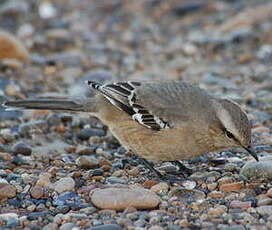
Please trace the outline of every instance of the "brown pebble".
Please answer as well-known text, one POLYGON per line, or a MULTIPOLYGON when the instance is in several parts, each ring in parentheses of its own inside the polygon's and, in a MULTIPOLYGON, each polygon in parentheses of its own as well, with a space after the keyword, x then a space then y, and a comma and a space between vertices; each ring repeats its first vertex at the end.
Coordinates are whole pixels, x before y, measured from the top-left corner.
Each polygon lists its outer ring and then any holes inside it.
POLYGON ((136 167, 132 168, 132 169, 128 171, 128 174, 132 176, 136 176, 139 175, 140 171, 138 167, 136 167))
POLYGON ((7 32, 1 30, 0 33, 0 59, 15 59, 19 60, 23 62, 28 62, 30 58, 30 56, 27 50, 21 42, 13 35, 7 32))
POLYGON ((8 198, 12 198, 16 196, 16 194, 17 190, 15 186, 8 184, 5 183, 1 183, 0 186, 0 200, 3 199, 8 198))
POLYGON ((266 192, 268 193, 266 193, 268 197, 272 198, 272 188, 271 188, 266 192))
POLYGON ((237 200, 233 200, 232 202, 231 200, 230 207, 231 208, 238 208, 247 209, 251 207, 252 206, 252 202, 250 201, 243 201, 245 202, 237 200))
POLYGON ((215 216, 219 216, 227 212, 227 207, 223 205, 222 205, 218 206, 219 207, 209 209, 208 214, 209 215, 215 216))
POLYGON ((167 192, 169 188, 169 185, 168 184, 164 182, 161 182, 157 184, 152 186, 150 189, 150 191, 155 192, 153 193, 167 192))
POLYGON ((8 153, 2 152, 0 152, 0 159, 2 159, 6 161, 11 161, 12 160, 12 156, 8 153))
POLYGON ((231 177, 224 177, 220 178, 217 182, 219 183, 219 185, 225 184, 229 184, 233 182, 235 180, 231 177))
POLYGON ((223 184, 220 186, 220 191, 227 192, 239 191, 240 190, 243 188, 244 188, 244 186, 243 182, 233 182, 235 183, 223 184))
POLYGON ((158 184, 158 182, 154 180, 146 180, 142 185, 143 187, 149 189, 153 186, 157 184, 158 184))
POLYGON ((35 186, 31 188, 30 193, 33 198, 38 199, 42 198, 44 195, 44 187, 39 186, 35 186))
POLYGON ((208 196, 208 197, 215 198, 223 198, 224 196, 224 194, 220 191, 213 191, 209 193, 208 196))
POLYGON ((46 187, 50 186, 51 182, 50 183, 50 179, 52 175, 49 173, 42 173, 39 177, 38 181, 36 182, 36 186, 46 187))

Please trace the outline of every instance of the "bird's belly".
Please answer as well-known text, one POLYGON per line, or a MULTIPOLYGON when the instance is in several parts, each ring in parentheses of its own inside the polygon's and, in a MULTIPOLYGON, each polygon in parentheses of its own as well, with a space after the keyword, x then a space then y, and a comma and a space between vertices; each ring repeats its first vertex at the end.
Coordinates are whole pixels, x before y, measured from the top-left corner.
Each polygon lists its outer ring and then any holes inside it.
MULTIPOLYGON (((138 155, 146 159, 158 161, 171 161, 187 159, 193 157, 195 157, 203 153, 195 148, 196 144, 192 141, 192 137, 188 138, 191 140, 183 140, 184 137, 177 131, 173 130, 164 130, 159 132, 148 129, 140 125, 133 121, 127 121, 122 124, 124 125, 113 126, 112 125, 110 129, 112 133, 126 149, 132 151, 138 155), (136 125, 129 123, 131 122, 136 123, 136 125), (129 122, 126 124, 124 123, 129 122)), ((188 132, 186 136, 190 135, 188 132)))
POLYGON ((185 126, 178 128, 171 128, 160 131, 156 131, 149 129, 135 121, 131 119, 131 117, 125 113, 117 109, 104 99, 100 98, 102 104, 100 110, 98 118, 105 124, 108 126, 111 132, 119 141, 122 146, 140 156, 147 159, 159 161, 171 161, 187 159, 198 156, 205 153, 205 142, 203 146, 196 143, 196 139, 192 133, 192 129, 190 125, 185 126))

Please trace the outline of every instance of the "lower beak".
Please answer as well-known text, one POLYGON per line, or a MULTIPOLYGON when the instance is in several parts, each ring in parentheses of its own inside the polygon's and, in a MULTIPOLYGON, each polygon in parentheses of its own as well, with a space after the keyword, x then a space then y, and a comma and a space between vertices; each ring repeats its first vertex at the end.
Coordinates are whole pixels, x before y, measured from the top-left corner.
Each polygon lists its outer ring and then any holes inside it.
POLYGON ((257 154, 254 152, 248 147, 243 146, 243 147, 251 156, 255 158, 256 161, 259 161, 257 154))

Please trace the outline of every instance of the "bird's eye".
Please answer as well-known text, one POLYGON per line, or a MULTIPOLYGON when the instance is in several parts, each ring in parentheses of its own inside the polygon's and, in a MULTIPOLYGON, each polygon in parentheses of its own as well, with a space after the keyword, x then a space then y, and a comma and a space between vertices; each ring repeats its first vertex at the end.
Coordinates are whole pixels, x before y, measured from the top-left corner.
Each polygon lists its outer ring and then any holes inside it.
POLYGON ((234 139, 234 136, 231 132, 227 131, 226 130, 226 134, 228 138, 234 139))

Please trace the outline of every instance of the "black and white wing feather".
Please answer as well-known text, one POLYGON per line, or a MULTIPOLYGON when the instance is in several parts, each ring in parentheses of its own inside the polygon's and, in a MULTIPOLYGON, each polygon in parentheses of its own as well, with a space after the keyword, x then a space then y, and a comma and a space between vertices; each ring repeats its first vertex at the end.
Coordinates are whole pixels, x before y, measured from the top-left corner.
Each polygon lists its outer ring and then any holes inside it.
POLYGON ((121 82, 109 84, 104 84, 104 85, 91 81, 87 81, 87 84, 91 87, 97 90, 105 96, 113 105, 131 115, 132 119, 149 128, 155 130, 160 130, 169 128, 169 124, 161 118, 155 115, 139 103, 138 104, 136 88, 141 86, 141 83, 137 82, 121 82))

